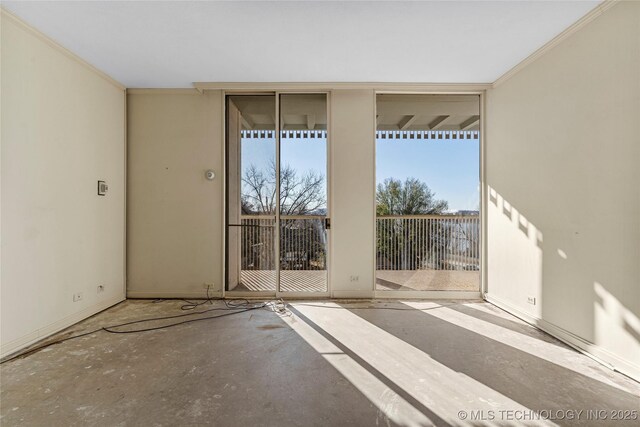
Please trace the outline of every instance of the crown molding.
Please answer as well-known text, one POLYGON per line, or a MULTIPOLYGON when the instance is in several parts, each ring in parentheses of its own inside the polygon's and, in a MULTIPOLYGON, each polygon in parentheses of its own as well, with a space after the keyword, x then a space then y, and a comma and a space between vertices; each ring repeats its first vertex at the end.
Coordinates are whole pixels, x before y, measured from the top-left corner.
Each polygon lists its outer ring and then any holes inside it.
POLYGON ((0 16, 5 17, 11 22, 29 34, 35 37, 39 40, 45 43, 70 59, 76 62, 111 84, 121 90, 125 91, 125 86, 72 52, 61 45, 40 31, 28 24, 18 17, 0 6, 0 16))
MULTIPOLYGON (((193 94, 202 93, 206 90, 249 91, 263 91, 267 90, 280 91, 311 90, 349 90, 366 89, 381 92, 448 92, 452 93, 463 92, 476 92, 498 87, 549 51, 564 40, 598 17, 621 0, 605 0, 584 16, 537 50, 513 67, 492 83, 448 83, 364 82, 212 82, 194 82, 192 87, 196 90, 185 88, 134 88, 128 90, 128 94, 193 94)), ((0 6, 0 14, 21 28, 96 74, 119 89, 124 90, 125 86, 94 66, 81 58, 7 10, 0 6)))
POLYGON ((551 40, 535 51, 496 80, 491 86, 495 88, 502 84, 552 49, 557 45, 578 31, 587 24, 591 22, 621 0, 605 0, 581 18, 551 40))
POLYGON ((290 91, 303 90, 307 91, 312 90, 368 90, 396 92, 450 92, 454 93, 459 92, 474 92, 483 91, 492 87, 492 83, 409 83, 369 82, 193 82, 194 88, 201 92, 208 90, 243 91, 290 91))
POLYGON ((127 95, 200 95, 203 93, 195 88, 128 88, 127 91, 127 95))

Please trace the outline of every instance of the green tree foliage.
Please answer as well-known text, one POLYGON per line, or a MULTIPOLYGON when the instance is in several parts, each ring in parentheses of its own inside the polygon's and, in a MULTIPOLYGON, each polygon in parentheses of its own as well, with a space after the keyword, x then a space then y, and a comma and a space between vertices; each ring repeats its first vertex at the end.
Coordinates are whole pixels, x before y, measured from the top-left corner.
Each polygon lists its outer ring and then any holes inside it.
MULTIPOLYGON (((416 233, 416 229, 409 226, 411 219, 397 218, 392 220, 392 226, 378 224, 377 237, 378 263, 388 269, 399 270, 412 270, 424 268, 435 250, 442 250, 447 242, 442 238, 445 230, 440 222, 433 222, 430 228, 431 232, 427 237, 416 233), (394 255, 389 258, 389 254, 394 255)), ((389 178, 377 186, 376 199, 377 203, 376 212, 378 216, 398 215, 434 215, 446 213, 448 207, 447 201, 435 199, 435 194, 425 183, 415 178, 408 178, 403 182, 397 179, 389 178)))
POLYGON ((448 207, 447 201, 435 199, 435 193, 423 182, 415 178, 407 178, 404 183, 398 179, 388 178, 383 183, 378 184, 376 197, 377 201, 377 216, 390 215, 441 214, 447 211, 448 207))

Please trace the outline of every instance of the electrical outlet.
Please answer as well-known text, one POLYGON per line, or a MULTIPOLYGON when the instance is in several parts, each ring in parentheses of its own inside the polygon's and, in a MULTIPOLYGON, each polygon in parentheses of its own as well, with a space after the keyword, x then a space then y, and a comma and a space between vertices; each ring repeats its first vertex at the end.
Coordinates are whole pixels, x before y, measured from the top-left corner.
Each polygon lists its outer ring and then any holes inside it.
POLYGON ((527 296, 527 301, 529 304, 536 305, 536 298, 531 296, 530 296, 528 298, 527 296))
POLYGON ((103 285, 98 285, 97 288, 97 293, 101 293, 104 292, 105 288, 105 286, 103 285))
POLYGON ((78 292, 73 294, 73 302, 78 302, 83 300, 83 294, 82 292, 78 292))
POLYGON ((359 276, 355 275, 351 275, 353 276, 350 276, 350 282, 358 282, 359 280, 359 276))
POLYGON ((214 287, 215 286, 213 282, 209 283, 206 282, 202 284, 203 289, 207 289, 212 290, 214 287))

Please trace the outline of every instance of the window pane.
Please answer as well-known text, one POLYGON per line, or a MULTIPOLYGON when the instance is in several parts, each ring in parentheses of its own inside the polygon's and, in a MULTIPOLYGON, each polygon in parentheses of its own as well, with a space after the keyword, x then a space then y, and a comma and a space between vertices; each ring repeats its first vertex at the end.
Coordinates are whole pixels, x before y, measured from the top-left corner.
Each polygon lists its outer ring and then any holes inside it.
POLYGON ((327 232, 325 228, 325 220, 327 213, 327 107, 326 94, 283 94, 280 98, 280 223, 280 291, 291 292, 327 292, 327 232))

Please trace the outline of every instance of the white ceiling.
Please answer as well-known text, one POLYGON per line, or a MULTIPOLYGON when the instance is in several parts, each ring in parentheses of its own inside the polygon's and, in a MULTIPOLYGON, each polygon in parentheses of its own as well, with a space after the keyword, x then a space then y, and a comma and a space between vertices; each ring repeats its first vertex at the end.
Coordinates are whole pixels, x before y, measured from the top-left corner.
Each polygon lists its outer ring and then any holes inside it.
POLYGON ((21 2, 3 1, 2 6, 128 87, 191 87, 193 82, 380 82, 479 83, 493 82, 508 70, 598 5, 601 1, 540 1, 350 2, 307 1, 297 2, 21 2))

